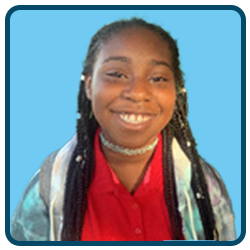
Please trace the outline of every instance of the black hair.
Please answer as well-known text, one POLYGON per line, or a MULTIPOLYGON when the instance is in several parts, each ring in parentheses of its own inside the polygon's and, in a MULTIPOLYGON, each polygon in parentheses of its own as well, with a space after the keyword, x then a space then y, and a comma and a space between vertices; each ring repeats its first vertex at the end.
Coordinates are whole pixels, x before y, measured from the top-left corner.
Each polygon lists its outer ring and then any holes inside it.
MULTIPOLYGON (((177 92, 176 103, 174 113, 172 118, 168 125, 162 130, 163 146, 163 162, 164 192, 171 225, 172 237, 175 240, 180 240, 182 234, 181 230, 182 226, 181 217, 178 210, 178 203, 173 160, 171 148, 172 140, 175 137, 189 159, 191 163, 192 173, 191 185, 199 210, 202 222, 205 238, 208 240, 218 240, 215 236, 216 228, 211 204, 209 196, 205 177, 199 154, 196 149, 196 144, 187 120, 187 96, 184 87, 183 73, 180 68, 179 55, 177 43, 170 34, 158 26, 137 18, 131 18, 133 19, 114 22, 101 28, 93 37, 90 43, 84 65, 82 75, 91 75, 95 61, 102 44, 108 41, 112 35, 116 34, 125 29, 136 27, 148 29, 163 39, 171 52, 172 58, 172 64, 175 80, 177 92), (199 196, 195 195, 199 192, 199 196)), ((87 206, 87 194, 91 182, 95 164, 93 147, 95 134, 98 127, 99 126, 92 112, 91 103, 88 99, 85 92, 85 82, 81 79, 78 97, 78 111, 80 117, 77 121, 77 145, 73 153, 69 166, 66 182, 66 187, 63 211, 64 218, 62 236, 62 241, 80 241, 83 227, 85 213, 87 206)))

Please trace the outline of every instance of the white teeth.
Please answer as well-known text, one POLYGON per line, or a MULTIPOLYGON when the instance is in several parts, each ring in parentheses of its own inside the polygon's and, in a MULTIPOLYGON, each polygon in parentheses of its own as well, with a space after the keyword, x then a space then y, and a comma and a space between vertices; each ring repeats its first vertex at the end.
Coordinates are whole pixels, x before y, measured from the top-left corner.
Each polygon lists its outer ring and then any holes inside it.
POLYGON ((145 122, 151 118, 147 116, 143 116, 143 122, 145 122))
POLYGON ((126 122, 133 124, 136 124, 143 123, 149 120, 152 116, 146 115, 144 115, 128 114, 121 113, 117 115, 119 116, 119 117, 126 122))
POLYGON ((139 123, 143 121, 143 119, 142 115, 138 115, 137 118, 137 120, 139 123))
POLYGON ((129 116, 130 123, 131 122, 133 122, 131 123, 136 122, 136 119, 137 121, 135 114, 134 116, 133 114, 129 116))

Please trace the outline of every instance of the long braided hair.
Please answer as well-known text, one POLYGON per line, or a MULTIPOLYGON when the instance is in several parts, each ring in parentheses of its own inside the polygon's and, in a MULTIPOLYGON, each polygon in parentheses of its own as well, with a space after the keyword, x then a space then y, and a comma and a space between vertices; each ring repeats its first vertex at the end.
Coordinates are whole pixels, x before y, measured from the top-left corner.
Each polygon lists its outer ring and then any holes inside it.
MULTIPOLYGON (((144 20, 136 18, 131 19, 114 22, 101 28, 92 38, 87 54, 82 75, 91 75, 95 61, 101 46, 113 35, 127 28, 138 27, 149 29, 166 41, 166 46, 168 46, 172 56, 172 62, 177 92, 176 104, 174 113, 172 118, 168 125, 162 130, 163 146, 163 162, 164 192, 171 225, 172 237, 175 240, 181 240, 181 218, 178 209, 178 203, 174 169, 171 145, 174 136, 191 162, 192 174, 191 185, 199 210, 203 226, 205 237, 208 240, 216 239, 215 234, 216 230, 215 226, 215 222, 206 182, 199 156, 196 148, 196 144, 187 120, 187 96, 184 87, 183 75, 180 67, 178 47, 175 40, 164 30, 159 26, 145 22, 144 20), (197 192, 201 195, 196 196, 197 192)), ((64 220, 62 234, 62 241, 80 241, 83 227, 85 213, 87 206, 87 194, 92 178, 95 163, 93 146, 94 140, 94 136, 99 125, 92 113, 91 104, 86 95, 84 78, 82 78, 80 84, 80 88, 78 96, 78 112, 80 116, 77 122, 77 145, 73 153, 70 163, 67 176, 63 210, 64 216, 64 220)))

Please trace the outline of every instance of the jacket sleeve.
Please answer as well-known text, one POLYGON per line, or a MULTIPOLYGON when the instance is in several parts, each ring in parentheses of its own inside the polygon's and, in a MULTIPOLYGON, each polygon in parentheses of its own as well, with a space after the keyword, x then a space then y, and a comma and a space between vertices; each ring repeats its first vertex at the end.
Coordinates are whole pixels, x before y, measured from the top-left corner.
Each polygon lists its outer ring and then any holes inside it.
POLYGON ((49 224, 48 209, 40 195, 39 186, 39 177, 40 169, 34 176, 31 180, 26 189, 23 196, 20 201, 16 209, 11 221, 11 235, 15 240, 20 241, 49 241, 49 224))
POLYGON ((219 241, 227 241, 236 239, 234 221, 234 216, 231 201, 224 183, 222 179, 216 170, 209 164, 202 160, 207 179, 208 190, 211 201, 215 219, 216 225, 219 235, 219 241))
POLYGON ((34 176, 28 185, 20 201, 12 218, 11 223, 12 230, 11 231, 11 235, 15 240, 22 241, 49 241, 49 211, 48 211, 50 195, 50 183, 52 166, 58 151, 56 151, 47 157, 43 163, 40 169, 34 176))

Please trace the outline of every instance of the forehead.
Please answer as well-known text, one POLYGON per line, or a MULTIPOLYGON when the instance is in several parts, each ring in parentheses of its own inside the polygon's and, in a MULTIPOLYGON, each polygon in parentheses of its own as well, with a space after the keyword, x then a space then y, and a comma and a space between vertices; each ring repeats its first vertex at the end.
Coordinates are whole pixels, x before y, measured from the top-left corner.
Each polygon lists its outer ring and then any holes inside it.
POLYGON ((106 57, 112 55, 117 55, 130 56, 143 58, 150 57, 157 57, 154 59, 162 59, 166 60, 171 64, 171 52, 168 45, 167 41, 163 39, 160 35, 155 32, 145 28, 131 27, 133 28, 127 28, 117 33, 112 35, 107 41, 100 46, 100 49, 96 59, 98 60, 99 57, 106 57))

